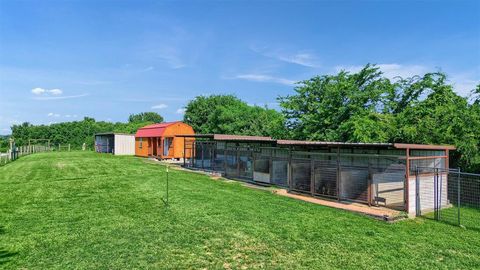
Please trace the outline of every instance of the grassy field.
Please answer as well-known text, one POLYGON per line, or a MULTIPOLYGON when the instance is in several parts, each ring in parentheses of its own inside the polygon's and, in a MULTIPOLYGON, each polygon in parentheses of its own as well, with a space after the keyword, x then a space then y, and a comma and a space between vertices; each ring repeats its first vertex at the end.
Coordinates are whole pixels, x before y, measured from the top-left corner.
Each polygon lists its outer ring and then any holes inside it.
POLYGON ((480 231, 465 229, 425 219, 408 220, 389 224, 352 213, 311 204, 244 187, 236 182, 213 180, 206 176, 182 171, 170 171, 170 207, 165 207, 161 200, 165 192, 165 167, 141 159, 130 157, 116 157, 91 153, 72 152, 68 153, 49 153, 30 155, 0 168, 0 268, 17 269, 64 269, 73 268, 106 269, 155 268, 166 269, 249 269, 253 268, 284 269, 480 269, 480 231))

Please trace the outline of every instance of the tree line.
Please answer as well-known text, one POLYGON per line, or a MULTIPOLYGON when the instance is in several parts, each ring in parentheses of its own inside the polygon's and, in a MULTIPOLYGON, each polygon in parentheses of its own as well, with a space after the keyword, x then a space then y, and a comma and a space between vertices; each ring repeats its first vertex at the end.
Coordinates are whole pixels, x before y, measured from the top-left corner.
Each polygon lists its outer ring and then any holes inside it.
MULTIPOLYGON (((184 121, 192 126, 197 133, 210 133, 267 136, 285 139, 314 140, 352 142, 396 142, 430 144, 453 144, 459 149, 454 153, 457 164, 451 164, 475 172, 480 172, 480 84, 467 99, 455 93, 452 85, 448 83, 446 74, 439 72, 433 72, 417 77, 388 79, 376 66, 368 64, 358 72, 341 71, 337 74, 317 76, 297 83, 292 94, 278 98, 280 110, 249 104, 233 95, 221 95, 199 96, 189 102, 185 108, 184 121)), ((93 146, 93 134, 101 132, 116 132, 133 133, 140 127, 148 124, 162 122, 164 117, 152 112, 131 115, 126 123, 97 122, 92 118, 85 118, 81 121, 70 122, 47 125, 33 125, 26 123, 12 126, 12 135, 18 144, 27 143, 29 138, 48 138, 54 143, 69 143, 79 148, 84 142, 93 146)))
POLYGON ((163 117, 157 113, 153 112, 146 112, 144 113, 134 114, 130 115, 128 122, 117 122, 115 123, 103 121, 97 121, 93 118, 87 117, 80 121, 65 122, 46 125, 34 125, 27 122, 17 125, 12 125, 12 135, 17 145, 27 145, 30 139, 49 139, 51 145, 55 146, 59 144, 70 144, 75 149, 80 149, 84 143, 89 147, 92 148, 94 144, 94 133, 111 132, 132 134, 136 132, 138 128, 151 124, 163 122, 163 117))

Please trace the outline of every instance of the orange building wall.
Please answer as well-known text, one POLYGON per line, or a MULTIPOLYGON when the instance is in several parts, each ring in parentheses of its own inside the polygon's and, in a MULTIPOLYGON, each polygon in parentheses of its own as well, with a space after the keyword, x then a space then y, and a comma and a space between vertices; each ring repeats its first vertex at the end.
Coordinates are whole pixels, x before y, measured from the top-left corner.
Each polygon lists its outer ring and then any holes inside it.
POLYGON ((140 146, 140 138, 135 138, 135 155, 137 156, 148 157, 148 139, 146 138, 142 138, 143 140, 142 144, 142 148, 138 147, 140 146))
MULTIPOLYGON (((194 131, 192 127, 187 124, 180 122, 167 127, 163 135, 165 137, 173 137, 173 149, 170 149, 169 154, 169 156, 162 156, 162 158, 183 158, 184 144, 184 138, 176 137, 174 136, 177 135, 184 134, 189 135, 193 135, 194 131)), ((187 158, 191 158, 188 155, 187 158)))
MULTIPOLYGON (((183 158, 184 144, 184 138, 176 137, 174 136, 182 134, 191 135, 195 134, 193 128, 187 124, 180 122, 167 126, 161 138, 157 138, 158 140, 157 156, 164 158, 183 158), (163 141, 165 137, 169 137, 173 138, 173 142, 168 154, 168 156, 163 156, 163 141)), ((135 138, 135 156, 148 157, 149 155, 149 141, 152 138, 143 138, 142 148, 139 147, 140 143, 140 138, 135 138)), ((187 158, 190 158, 191 154, 190 152, 187 152, 187 158)), ((188 139, 191 140, 191 138, 188 139)))

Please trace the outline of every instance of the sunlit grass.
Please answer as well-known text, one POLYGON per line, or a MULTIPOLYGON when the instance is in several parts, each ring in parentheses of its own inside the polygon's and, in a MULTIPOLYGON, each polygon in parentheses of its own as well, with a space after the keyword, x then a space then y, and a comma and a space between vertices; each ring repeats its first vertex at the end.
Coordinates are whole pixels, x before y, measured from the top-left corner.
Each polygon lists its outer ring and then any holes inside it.
POLYGON ((30 155, 0 168, 0 268, 49 269, 83 268, 94 269, 168 268, 173 269, 248 269, 252 268, 281 269, 443 269, 472 269, 480 267, 480 232, 424 219, 408 220, 390 224, 359 215, 291 199, 260 190, 249 189, 237 183, 211 179, 206 176, 188 172, 170 170, 170 207, 165 207, 162 199, 165 195, 166 174, 163 166, 149 163, 144 159, 77 152, 30 155))

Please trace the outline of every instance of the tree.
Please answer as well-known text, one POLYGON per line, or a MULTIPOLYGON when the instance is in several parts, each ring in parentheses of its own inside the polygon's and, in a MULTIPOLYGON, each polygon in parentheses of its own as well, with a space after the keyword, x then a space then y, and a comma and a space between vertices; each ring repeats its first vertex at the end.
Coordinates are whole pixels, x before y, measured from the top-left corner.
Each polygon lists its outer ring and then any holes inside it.
POLYGON ((451 166, 458 166, 465 170, 476 172, 480 172, 480 85, 472 93, 472 103, 455 93, 452 86, 446 83, 448 76, 439 72, 428 73, 423 76, 415 76, 408 78, 397 78, 392 81, 384 77, 375 66, 367 65, 357 73, 350 73, 342 71, 335 75, 318 76, 302 82, 302 84, 296 87, 294 95, 279 98, 288 124, 290 136, 297 139, 366 142, 393 142, 439 144, 451 144, 457 146, 457 152, 452 154, 458 157, 457 162, 453 162, 451 166))
POLYGON ((272 109, 265 108, 258 106, 250 106, 245 102, 231 95, 214 95, 210 96, 200 96, 189 102, 187 106, 184 121, 192 126, 196 133, 210 133, 227 134, 246 135, 269 136, 281 138, 285 130, 285 123, 284 118, 281 113, 272 109))
POLYGON ((131 114, 128 119, 129 122, 132 123, 147 122, 160 123, 164 121, 164 118, 159 114, 155 112, 144 112, 136 114, 131 114))
POLYGON ((81 121, 66 122, 47 125, 33 125, 27 122, 20 125, 14 125, 11 127, 12 131, 12 137, 14 138, 17 145, 24 145, 28 144, 29 139, 50 139, 51 145, 66 144, 70 144, 74 148, 81 148, 82 144, 85 143, 91 147, 94 143, 94 134, 104 132, 117 132, 133 134, 141 127, 154 123, 149 121, 143 122, 133 122, 124 123, 120 122, 114 123, 101 121, 97 122, 94 118, 86 117, 81 121))
MULTIPOLYGON (((365 125, 374 114, 392 110, 387 106, 394 95, 394 87, 389 80, 381 76, 382 74, 377 68, 371 65, 367 65, 361 71, 352 74, 344 71, 334 75, 317 76, 303 82, 294 89, 297 94, 278 98, 284 114, 292 137, 296 139, 324 140, 329 141, 350 141, 357 138, 352 137, 353 129, 357 128, 356 122, 362 118, 367 118, 363 121, 365 125)), ((371 132, 381 139, 385 136, 377 136, 382 130, 371 132)), ((368 141, 375 140, 362 135, 357 137, 361 137, 368 141)), ((370 128, 381 128, 381 127, 369 124, 370 128)))
POLYGON ((231 95, 211 95, 209 96, 199 96, 192 100, 187 104, 184 116, 184 122, 192 126, 196 133, 201 133, 205 134, 212 133, 221 133, 221 129, 219 127, 220 123, 213 119, 214 115, 217 113, 217 109, 221 107, 231 107, 240 106, 243 102, 235 96, 231 95))

